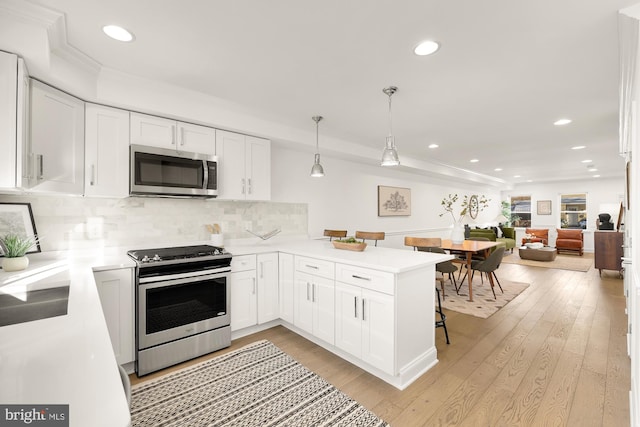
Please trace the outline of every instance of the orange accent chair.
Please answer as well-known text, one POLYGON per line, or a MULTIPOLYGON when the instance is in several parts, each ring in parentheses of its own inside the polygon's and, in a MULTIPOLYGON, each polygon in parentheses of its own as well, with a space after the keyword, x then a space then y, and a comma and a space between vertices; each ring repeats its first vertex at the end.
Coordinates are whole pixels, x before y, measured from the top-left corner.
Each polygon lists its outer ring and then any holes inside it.
POLYGON ((549 229, 540 229, 526 228, 525 233, 532 236, 530 239, 524 238, 522 240, 522 246, 526 243, 531 243, 540 242, 547 246, 548 242, 548 235, 549 229))
POLYGON ((556 241, 556 249, 558 253, 561 251, 574 252, 578 252, 581 257, 583 255, 583 251, 584 237, 581 229, 557 229, 558 235, 556 241))

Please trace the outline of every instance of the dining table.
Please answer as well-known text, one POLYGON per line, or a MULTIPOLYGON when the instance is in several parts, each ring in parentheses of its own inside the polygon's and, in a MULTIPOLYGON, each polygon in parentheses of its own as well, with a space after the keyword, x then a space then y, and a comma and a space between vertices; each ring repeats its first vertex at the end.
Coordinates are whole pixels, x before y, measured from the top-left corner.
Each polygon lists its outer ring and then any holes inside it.
POLYGON ((464 262, 466 266, 469 292, 469 301, 473 302, 472 279, 471 269, 472 263, 472 258, 474 254, 479 254, 485 258, 489 256, 492 248, 498 246, 501 242, 470 240, 465 240, 461 243, 454 243, 448 239, 442 239, 440 248, 447 250, 451 253, 463 253, 465 256, 464 262))

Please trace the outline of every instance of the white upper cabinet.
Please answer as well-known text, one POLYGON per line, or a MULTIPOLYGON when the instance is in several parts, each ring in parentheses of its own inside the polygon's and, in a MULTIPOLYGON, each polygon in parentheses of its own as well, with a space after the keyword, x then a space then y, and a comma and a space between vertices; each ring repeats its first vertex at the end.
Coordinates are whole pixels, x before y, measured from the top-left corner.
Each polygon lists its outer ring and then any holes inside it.
POLYGON ((218 130, 216 137, 216 154, 218 158, 219 199, 248 200, 270 200, 271 193, 270 154, 270 141, 265 139, 240 134, 231 132, 218 130))
POLYGON ((112 197, 127 197, 129 193, 129 111, 87 103, 85 110, 85 196, 112 197))
POLYGON ((28 77, 23 60, 16 55, 0 51, 0 148, 2 152, 0 159, 0 188, 12 189, 22 187, 22 177, 23 155, 27 132, 24 123, 28 113, 27 107, 28 77))
POLYGON ((131 120, 130 143, 189 152, 214 155, 216 147, 216 131, 214 128, 176 121, 165 118, 137 113, 132 112, 130 116, 131 120))
POLYGON ((32 187, 34 191, 74 194, 83 195, 84 174, 84 102, 70 95, 36 80, 31 80, 30 93, 30 129, 31 155, 32 162, 30 166, 34 179, 32 187))

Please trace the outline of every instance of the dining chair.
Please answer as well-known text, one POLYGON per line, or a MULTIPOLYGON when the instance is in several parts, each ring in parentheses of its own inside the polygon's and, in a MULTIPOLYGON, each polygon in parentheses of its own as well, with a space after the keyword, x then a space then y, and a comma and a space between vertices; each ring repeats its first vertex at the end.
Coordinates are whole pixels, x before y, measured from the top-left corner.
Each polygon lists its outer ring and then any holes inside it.
POLYGON ((362 239, 362 242, 365 242, 365 240, 374 240, 375 242, 374 246, 377 246, 377 241, 380 240, 384 240, 385 238, 385 232, 372 232, 360 231, 356 231, 355 234, 355 238, 358 239, 362 239))
MULTIPOLYGON (((495 300, 496 296, 494 288, 494 276, 502 293, 503 290, 500 284, 495 275, 495 271, 499 266, 503 257, 505 249, 504 247, 498 247, 495 251, 490 254, 485 260, 478 260, 472 261, 472 272, 478 271, 482 273, 486 273, 488 277, 495 300)), ((473 279, 473 273, 472 276, 473 279)))
POLYGON ((324 236, 326 236, 330 237, 330 242, 334 237, 339 238, 343 238, 347 236, 347 230, 335 230, 325 229, 324 232, 324 236))
MULTIPOLYGON (((439 238, 423 238, 406 236, 404 242, 406 246, 412 246, 414 250, 428 252, 445 254, 447 252, 441 248, 442 240, 439 238)), ((458 289, 454 273, 459 269, 449 260, 436 264, 436 271, 442 274, 442 275, 447 274, 449 279, 454 286, 454 288, 458 293, 458 289)), ((442 298, 446 298, 444 283, 444 279, 440 280, 437 278, 441 285, 442 291, 442 298)))
POLYGON ((441 327, 444 329, 446 341, 446 344, 450 344, 449 336, 446 325, 446 316, 443 311, 442 308, 440 294, 440 290, 436 288, 437 302, 436 313, 440 315, 440 320, 435 321, 435 328, 441 327))

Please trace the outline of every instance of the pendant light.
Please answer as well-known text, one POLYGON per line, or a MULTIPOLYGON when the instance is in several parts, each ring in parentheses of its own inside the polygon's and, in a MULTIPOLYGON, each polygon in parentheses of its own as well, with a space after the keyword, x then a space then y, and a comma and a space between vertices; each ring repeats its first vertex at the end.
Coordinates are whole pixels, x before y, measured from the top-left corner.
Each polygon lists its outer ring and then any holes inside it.
POLYGON ((394 86, 390 86, 382 90, 389 98, 389 134, 386 139, 386 145, 382 155, 381 166, 395 166, 400 164, 394 138, 392 134, 392 130, 391 99, 392 95, 396 92, 398 88, 394 86))
POLYGON ((313 116, 312 118, 316 124, 316 150, 314 164, 311 170, 311 177, 324 177, 324 171, 322 166, 320 163, 320 159, 318 139, 318 132, 319 122, 324 118, 321 116, 313 116))

